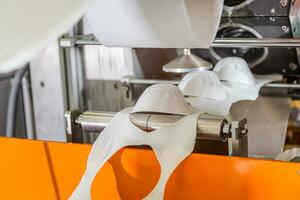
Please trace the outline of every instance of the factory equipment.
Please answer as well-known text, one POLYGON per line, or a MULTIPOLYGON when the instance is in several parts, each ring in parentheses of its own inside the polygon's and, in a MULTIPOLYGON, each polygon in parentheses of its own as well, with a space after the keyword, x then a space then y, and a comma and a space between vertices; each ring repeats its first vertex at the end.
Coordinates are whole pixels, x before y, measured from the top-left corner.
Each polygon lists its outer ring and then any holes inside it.
MULTIPOLYGON (((300 46, 300 42, 295 33, 295 23, 289 23, 293 18, 294 13, 298 3, 287 1, 252 1, 225 1, 223 14, 217 35, 209 50, 197 49, 191 49, 191 53, 214 64, 223 57, 236 56, 244 58, 250 65, 252 72, 258 74, 279 73, 284 75, 283 83, 270 83, 265 85, 261 92, 262 96, 288 96, 294 98, 298 98, 298 75, 299 70, 298 63, 297 50, 300 46)), ((136 78, 128 76, 119 81, 117 80, 111 83, 116 88, 113 90, 121 90, 122 98, 132 100, 129 106, 132 106, 142 90, 149 85, 153 84, 162 83, 178 84, 180 78, 176 77, 166 80, 158 79, 136 78)), ((60 46, 66 49, 85 49, 86 46, 102 46, 92 34, 72 37, 65 37, 60 40, 60 46)), ((105 110, 101 107, 97 106, 99 99, 94 93, 98 91, 96 85, 101 84, 93 80, 94 91, 86 88, 86 94, 91 95, 87 97, 91 106, 80 109, 83 117, 84 115, 83 110, 105 110)), ((203 152, 210 153, 224 154, 224 148, 220 151, 219 147, 225 144, 216 143, 210 143, 206 146, 217 146, 217 152, 214 148, 203 152)), ((84 126, 80 126, 80 120, 74 120, 75 130, 81 129, 82 134, 79 138, 86 138, 87 132, 92 132, 85 130, 84 126)), ((181 70, 176 70, 183 59, 180 57, 169 62, 176 67, 169 72, 185 72, 181 70)), ((265 147, 261 152, 267 152, 269 147, 265 147)), ((190 50, 185 50, 186 55, 190 55, 190 50)), ((199 66, 204 64, 197 65, 197 61, 195 65, 190 63, 190 66, 199 66)), ((256 143, 251 139, 252 146, 256 143)), ((183 55, 180 49, 178 55, 183 55)), ((279 140, 277 144, 282 143, 282 139, 279 140)), ((280 149, 278 144, 276 149, 280 149)), ((92 81, 87 80, 88 84, 92 81)), ((91 142, 92 140, 83 140, 91 142)), ((273 151, 272 155, 277 151, 273 151)), ((209 64, 204 65, 209 66, 209 64)))
MULTIPOLYGON (((233 56, 242 57, 248 62, 253 73, 261 75, 276 73, 283 75, 282 81, 264 84, 260 92, 260 97, 253 101, 240 101, 232 105, 230 112, 227 116, 220 116, 201 114, 197 122, 197 132, 194 153, 179 166, 170 179, 166 192, 166 199, 240 199, 244 198, 255 199, 279 199, 286 198, 297 199, 299 183, 299 164, 268 161, 263 159, 274 159, 277 154, 277 160, 299 162, 299 150, 290 150, 284 153, 284 145, 287 135, 286 129, 290 99, 300 99, 300 73, 299 60, 300 39, 299 32, 299 14, 300 0, 225 0, 221 20, 216 37, 208 50, 180 46, 176 49, 129 49, 104 47, 89 30, 85 21, 80 21, 71 31, 52 44, 31 61, 29 70, 30 82, 22 81, 27 87, 22 87, 23 100, 20 104, 25 104, 25 126, 27 133, 25 137, 35 139, 46 140, 62 141, 68 143, 58 143, 9 139, 0 139, 3 163, 0 167, 0 175, 7 184, 0 191, 10 196, 14 188, 9 180, 30 180, 31 174, 33 186, 40 189, 35 194, 30 187, 24 195, 29 199, 37 199, 45 195, 38 192, 46 190, 48 199, 64 199, 69 197, 83 172, 90 146, 82 143, 92 144, 119 111, 126 107, 130 107, 134 105, 142 92, 150 85, 162 83, 178 85, 184 74, 193 71, 209 70, 222 58, 233 56), (112 59, 104 60, 105 55, 120 59, 119 64, 112 59), (35 177, 35 171, 42 173, 43 179, 41 185, 39 177, 35 177), (144 71, 147 67, 149 72, 155 71, 150 78, 144 71), (27 173, 16 170, 22 164, 27 173), (15 170, 15 176, 6 175, 9 170, 15 170), (32 94, 33 109, 27 102, 32 94), (130 74, 121 70, 130 66, 130 74), (107 71, 101 71, 104 64, 108 66, 107 71), (151 55, 156 50, 165 53, 151 55), (289 154, 289 159, 282 159, 285 154, 289 154), (40 188, 44 183, 48 188, 40 188), (114 73, 118 75, 104 77, 114 73), (28 83, 32 91, 28 92, 28 83), (215 187, 219 188, 219 192, 215 192, 215 187), (152 68, 152 62, 157 64, 152 68), (144 54, 138 51, 149 52, 144 54)), ((93 197, 103 196, 108 199, 119 195, 126 199, 141 199, 155 184, 155 177, 159 175, 159 168, 156 160, 148 146, 134 146, 134 148, 125 148, 115 154, 104 166, 95 182, 98 191, 92 191, 93 197), (144 187, 137 191, 138 186, 144 187)), ((145 132, 150 132, 169 125, 183 118, 182 115, 143 112, 129 114, 132 124, 145 132)), ((161 45, 169 47, 177 39, 169 34, 160 34, 162 38, 172 42, 161 45)), ((300 108, 293 110, 293 115, 300 116, 300 108)), ((137 42, 139 47, 145 44, 143 40, 137 42)), ((7 103, 0 95, 0 102, 7 103)), ((141 30, 132 30, 135 34, 141 30)), ((3 126, 0 121, 0 133, 3 126)), ((8 130, 14 129, 12 124, 8 130)), ((111 10, 105 10, 109 15, 111 10)), ((174 35, 181 31, 174 31, 174 35)))

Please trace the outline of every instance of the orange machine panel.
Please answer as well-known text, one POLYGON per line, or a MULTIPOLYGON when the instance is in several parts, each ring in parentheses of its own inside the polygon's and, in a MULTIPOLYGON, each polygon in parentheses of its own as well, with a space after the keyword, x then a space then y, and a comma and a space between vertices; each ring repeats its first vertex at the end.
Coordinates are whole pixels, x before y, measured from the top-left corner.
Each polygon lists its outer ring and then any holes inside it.
POLYGON ((59 195, 55 190, 52 174, 51 172, 50 165, 44 143, 35 141, 10 139, 1 138, 0 141, 0 199, 7 200, 35 200, 50 199, 58 199, 59 195))
MULTIPOLYGON (((245 199, 250 200, 283 199, 296 200, 300 199, 299 189, 300 185, 300 164, 220 156, 193 154, 184 161, 176 170, 169 181, 166 190, 165 199, 176 200, 182 199, 186 200, 201 199, 209 200, 214 199, 245 199)), ((1 158, 0 173, 0 188, 2 199, 50 199, 67 199, 78 183, 85 168, 86 161, 91 145, 37 142, 11 139, 0 139, 1 158)), ((160 171, 159 166, 152 151, 131 148, 127 148, 118 152, 103 168, 97 176, 92 189, 92 199, 111 199, 140 200, 152 189, 158 179, 160 171)))

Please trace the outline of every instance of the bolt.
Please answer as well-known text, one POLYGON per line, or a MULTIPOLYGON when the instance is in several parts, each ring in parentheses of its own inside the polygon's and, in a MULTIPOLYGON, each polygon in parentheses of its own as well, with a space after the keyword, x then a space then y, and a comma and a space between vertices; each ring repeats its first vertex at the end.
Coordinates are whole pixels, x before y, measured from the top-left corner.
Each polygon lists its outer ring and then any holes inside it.
POLYGON ((284 8, 288 6, 289 2, 289 0, 280 0, 280 6, 284 8))
POLYGON ((276 12, 276 11, 273 7, 271 10, 272 15, 273 14, 277 13, 276 12))
POLYGON ((289 66, 290 69, 294 71, 297 70, 298 66, 294 63, 290 63, 289 66))
POLYGON ((245 135, 247 135, 248 131, 248 129, 246 128, 241 128, 240 130, 240 134, 244 136, 245 135))
POLYGON ((284 25, 281 27, 284 32, 289 32, 289 27, 284 25))

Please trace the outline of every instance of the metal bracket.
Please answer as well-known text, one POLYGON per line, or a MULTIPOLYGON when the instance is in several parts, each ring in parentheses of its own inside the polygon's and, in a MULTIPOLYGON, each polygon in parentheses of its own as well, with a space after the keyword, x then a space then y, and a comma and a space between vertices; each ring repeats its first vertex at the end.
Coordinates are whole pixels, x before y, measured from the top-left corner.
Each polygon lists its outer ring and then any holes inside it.
MULTIPOLYGON (((267 47, 293 47, 295 48, 300 47, 300 39, 292 38, 237 38, 216 38, 212 44, 211 43, 211 47, 218 48, 246 47, 250 48, 267 47)), ((74 47, 78 46, 87 45, 102 45, 93 35, 89 34, 90 35, 84 35, 73 37, 65 38, 61 39, 60 44, 61 47, 66 48, 74 47)))
POLYGON ((65 114, 66 129, 67 139, 68 142, 73 142, 82 143, 83 141, 83 139, 82 128, 76 124, 76 120, 79 116, 80 115, 80 111, 79 110, 75 110, 73 111, 66 111, 65 114))
POLYGON ((236 156, 247 157, 248 155, 248 130, 245 128, 244 128, 247 121, 245 118, 244 120, 238 121, 233 121, 231 124, 231 129, 230 127, 231 133, 231 137, 228 138, 228 151, 230 156, 236 156))
POLYGON ((97 41, 97 40, 93 34, 88 34, 86 35, 80 35, 73 37, 68 37, 60 39, 60 47, 67 48, 78 47, 76 46, 83 45, 101 45, 101 43, 97 41))

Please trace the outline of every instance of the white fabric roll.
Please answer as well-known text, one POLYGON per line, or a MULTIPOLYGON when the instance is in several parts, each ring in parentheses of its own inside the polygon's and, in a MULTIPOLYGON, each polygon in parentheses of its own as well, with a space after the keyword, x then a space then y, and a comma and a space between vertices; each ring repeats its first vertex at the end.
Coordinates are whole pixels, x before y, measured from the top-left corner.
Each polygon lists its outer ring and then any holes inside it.
POLYGON ((88 7, 91 0, 0 0, 0 60, 0 73, 7 73, 17 69, 26 63, 37 53, 50 42, 65 32, 80 19, 88 7))
POLYGON ((147 200, 163 200, 165 188, 168 180, 172 173, 176 168, 186 157, 192 153, 196 139, 197 121, 199 114, 195 114, 187 116, 176 122, 168 126, 156 130, 150 133, 145 132, 133 125, 129 119, 131 108, 127 108, 117 114, 99 136, 93 146, 88 158, 86 171, 85 171, 79 184, 69 199, 72 200, 87 200, 91 199, 90 192, 93 181, 99 171, 108 160, 120 149, 127 146, 140 145, 147 145, 151 146, 158 160, 161 167, 161 173, 160 178, 155 187, 145 198, 147 200))
POLYGON ((86 17, 97 39, 103 44, 107 46, 119 47, 174 48, 208 48, 214 39, 217 31, 221 16, 223 5, 223 0, 112 0, 96 0, 87 12, 86 17))

